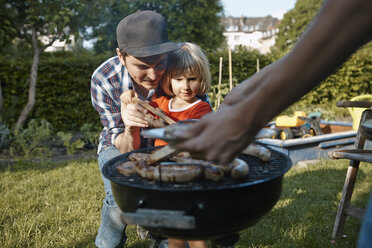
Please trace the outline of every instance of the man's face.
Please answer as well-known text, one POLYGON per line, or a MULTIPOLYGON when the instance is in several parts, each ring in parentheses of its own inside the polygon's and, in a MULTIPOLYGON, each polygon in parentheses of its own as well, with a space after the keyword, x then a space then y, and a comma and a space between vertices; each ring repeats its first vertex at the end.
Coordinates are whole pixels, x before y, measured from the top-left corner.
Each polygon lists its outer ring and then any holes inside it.
POLYGON ((125 65, 130 75, 137 85, 144 88, 148 91, 154 89, 158 86, 159 81, 165 71, 167 62, 167 54, 155 55, 156 56, 146 57, 140 58, 129 55, 124 57, 120 52, 117 52, 120 60, 123 65, 125 65))

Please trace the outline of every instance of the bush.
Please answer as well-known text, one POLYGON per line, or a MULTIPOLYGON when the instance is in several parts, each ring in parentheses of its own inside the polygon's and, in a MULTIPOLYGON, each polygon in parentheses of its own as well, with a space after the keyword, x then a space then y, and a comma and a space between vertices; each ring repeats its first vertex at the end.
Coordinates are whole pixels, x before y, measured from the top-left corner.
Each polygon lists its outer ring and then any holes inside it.
POLYGON ((75 153, 76 149, 80 149, 84 147, 84 141, 80 139, 77 139, 73 140, 73 134, 70 132, 65 133, 62 131, 60 131, 56 133, 62 141, 66 149, 68 155, 71 155, 75 153))
POLYGON ((349 100, 356 96, 364 94, 370 94, 372 91, 372 41, 354 53, 342 66, 339 67, 337 71, 321 83, 314 89, 302 98, 301 101, 305 104, 328 104, 335 105, 336 102, 340 100, 349 100))
MULTIPOLYGON (((220 92, 221 98, 221 104, 225 96, 230 92, 229 71, 229 65, 228 50, 223 50, 207 54, 210 64, 211 78, 211 82, 212 86, 209 92, 209 96, 214 109, 217 109, 217 102, 218 92, 220 92), (220 87, 218 84, 219 76, 219 71, 220 57, 222 57, 222 78, 220 87)), ((244 47, 240 46, 235 50, 231 52, 232 62, 232 81, 233 87, 237 85, 254 74, 257 70, 257 59, 259 62, 260 69, 271 63, 271 57, 263 55, 256 51, 248 49, 244 47)))
POLYGON ((44 158, 50 156, 50 150, 48 146, 46 141, 52 137, 53 132, 50 123, 45 120, 38 120, 32 119, 28 124, 27 128, 24 129, 14 130, 13 135, 12 144, 11 142, 10 152, 12 156, 19 155, 26 159, 37 158, 44 158))
POLYGON ((87 147, 88 146, 97 146, 99 143, 99 139, 101 128, 101 127, 94 126, 92 123, 85 123, 80 129, 80 131, 82 135, 82 137, 87 147))
MULTIPOLYGON (((90 78, 93 72, 107 57, 107 55, 95 56, 89 54, 85 54, 78 56, 65 52, 44 54, 40 61, 37 84, 36 95, 36 102, 29 119, 44 119, 51 123, 53 127, 59 130, 79 130, 84 123, 93 123, 96 125, 100 125, 98 114, 92 106, 90 98, 90 78)), ((9 61, 1 60, 0 65, 2 69, 0 73, 4 96, 4 108, 6 109, 11 106, 15 106, 13 112, 6 115, 7 123, 13 126, 27 101, 28 87, 28 80, 30 68, 30 61, 14 60, 9 61)))
MULTIPOLYGON (((74 131, 79 132, 85 123, 92 125, 91 130, 100 130, 101 126, 98 114, 92 106, 90 96, 90 77, 95 69, 112 54, 95 55, 85 52, 74 54, 70 52, 44 53, 40 61, 36 94, 36 103, 28 119, 45 119, 58 131, 74 131)), ((369 43, 352 56, 336 73, 328 78, 321 84, 302 98, 300 102, 306 105, 326 104, 333 105, 339 100, 348 100, 355 96, 372 92, 371 84, 372 78, 372 43, 369 43)), ((3 57, 0 61, 0 80, 3 91, 3 121, 7 123, 8 127, 12 127, 15 123, 27 101, 29 72, 31 65, 31 60, 9 59, 3 57)), ((241 47, 232 52, 232 75, 233 87, 256 73, 257 59, 261 69, 273 61, 270 55, 263 55, 255 51, 241 47)), ((209 93, 212 104, 216 110, 218 93, 221 95, 221 104, 225 95, 229 93, 229 71, 228 50, 206 52, 210 62, 212 85, 209 93), (222 84, 218 87, 220 57, 223 57, 222 78, 222 84)), ((87 137, 88 140, 95 137, 87 137)), ((87 133, 86 135, 95 136, 87 133)))

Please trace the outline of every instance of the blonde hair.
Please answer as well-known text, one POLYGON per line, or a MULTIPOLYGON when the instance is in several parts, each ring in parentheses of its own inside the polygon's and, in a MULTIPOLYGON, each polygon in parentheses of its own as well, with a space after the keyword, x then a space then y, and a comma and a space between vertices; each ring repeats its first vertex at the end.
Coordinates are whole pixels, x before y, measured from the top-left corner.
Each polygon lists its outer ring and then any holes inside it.
POLYGON ((180 48, 168 54, 168 63, 167 70, 162 81, 161 85, 164 92, 171 96, 175 96, 172 90, 171 81, 173 76, 183 74, 191 74, 197 77, 200 81, 200 86, 198 94, 203 95, 207 93, 209 89, 210 85, 210 76, 209 63, 207 57, 200 47, 193 43, 187 42, 177 44, 180 48))

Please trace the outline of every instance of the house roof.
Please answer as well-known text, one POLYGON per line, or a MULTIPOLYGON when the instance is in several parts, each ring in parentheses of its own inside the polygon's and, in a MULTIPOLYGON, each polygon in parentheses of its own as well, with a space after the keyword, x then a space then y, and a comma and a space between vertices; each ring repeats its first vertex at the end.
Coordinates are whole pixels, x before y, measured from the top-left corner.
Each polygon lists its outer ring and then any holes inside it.
POLYGON ((244 32, 263 31, 267 31, 276 28, 279 22, 279 19, 275 18, 270 15, 269 15, 265 17, 232 17, 231 16, 222 18, 222 24, 227 32, 232 31, 227 28, 230 27, 234 27, 233 33, 234 32, 244 32))

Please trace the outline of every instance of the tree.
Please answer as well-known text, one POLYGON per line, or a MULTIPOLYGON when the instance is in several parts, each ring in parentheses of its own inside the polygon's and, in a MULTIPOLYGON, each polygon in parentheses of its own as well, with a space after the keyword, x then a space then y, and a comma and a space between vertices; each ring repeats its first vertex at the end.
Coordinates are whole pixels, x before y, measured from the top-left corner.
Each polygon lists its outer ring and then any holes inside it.
POLYGON ((273 50, 276 58, 282 57, 284 55, 289 51, 290 51, 303 32, 309 24, 320 8, 323 0, 297 0, 294 9, 289 10, 284 16, 278 27, 279 31, 273 50))
MULTIPOLYGON (((223 32, 223 28, 221 24, 221 18, 223 9, 218 0, 175 0, 171 1, 161 1, 165 3, 151 6, 161 14, 166 16, 170 39, 177 42, 182 42, 184 41, 193 42, 199 45, 204 49, 211 50, 218 48, 224 41, 223 32)), ((146 9, 143 4, 138 6, 138 9, 146 9)))
MULTIPOLYGON (((371 81, 372 75, 371 69, 372 67, 372 41, 361 48, 348 59, 343 65, 338 68, 336 72, 327 78, 327 79, 301 99, 304 104, 317 104, 321 103, 326 104, 340 100, 348 100, 360 94, 369 94, 372 89, 371 81)), ((294 9, 287 12, 278 27, 279 31, 274 48, 272 48, 274 59, 278 59, 289 52, 302 34, 321 7, 323 0, 297 0, 294 9)))
MULTIPOLYGON (((23 41, 30 44, 33 52, 33 56, 29 79, 29 84, 28 101, 26 105, 23 109, 16 123, 15 129, 18 129, 23 126, 35 103, 37 76, 41 53, 48 47, 52 45, 56 40, 70 42, 71 36, 79 38, 79 29, 83 19, 88 10, 93 4, 88 1, 66 0, 57 1, 49 0, 18 0, 14 1, 6 0, 2 2, 2 11, 6 13, 12 13, 7 15, 7 20, 11 21, 12 25, 15 29, 7 29, 13 32, 7 34, 5 41, 9 40, 9 36, 13 40, 23 41)), ((5 24, 1 26, 7 26, 5 24)))
POLYGON ((129 14, 139 10, 153 10, 161 14, 166 18, 170 40, 177 42, 187 41, 196 43, 204 49, 215 49, 221 46, 224 41, 223 30, 220 19, 222 15, 223 8, 218 0, 166 0, 150 1, 146 0, 124 1, 118 1, 113 0, 105 2, 105 6, 101 5, 100 10, 96 19, 101 22, 93 26, 93 31, 90 38, 96 38, 95 48, 96 52, 113 51, 117 47, 116 36, 116 27, 120 20, 129 14))
POLYGON ((8 48, 16 34, 16 30, 12 24, 12 19, 14 19, 16 15, 15 11, 6 7, 4 0, 1 0, 2 6, 3 6, 0 10, 0 17, 1 15, 0 24, 0 48, 1 54, 2 54, 7 51, 8 48))
POLYGON ((95 13, 88 16, 90 25, 92 31, 84 33, 86 38, 94 41, 94 49, 96 53, 101 53, 109 51, 114 52, 117 46, 116 33, 116 28, 121 19, 131 13, 129 1, 108 0, 103 1, 101 0, 97 2, 97 7, 95 13))

